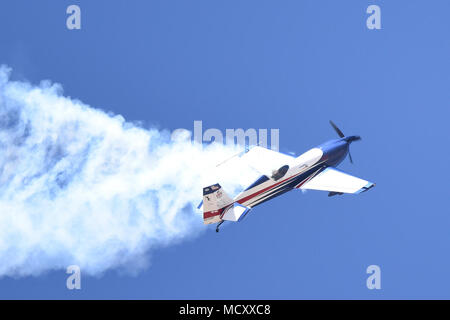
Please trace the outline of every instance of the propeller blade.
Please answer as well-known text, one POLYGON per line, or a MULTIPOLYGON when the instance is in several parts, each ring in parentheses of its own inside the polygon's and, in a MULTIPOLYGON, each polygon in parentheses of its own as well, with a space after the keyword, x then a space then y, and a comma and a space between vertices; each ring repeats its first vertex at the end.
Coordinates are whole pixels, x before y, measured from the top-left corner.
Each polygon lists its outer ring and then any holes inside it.
POLYGON ((329 122, 336 132, 341 138, 345 136, 341 130, 333 123, 334 122, 330 120, 329 122))
POLYGON ((349 150, 348 154, 350 162, 353 164, 353 162, 350 151, 349 150))

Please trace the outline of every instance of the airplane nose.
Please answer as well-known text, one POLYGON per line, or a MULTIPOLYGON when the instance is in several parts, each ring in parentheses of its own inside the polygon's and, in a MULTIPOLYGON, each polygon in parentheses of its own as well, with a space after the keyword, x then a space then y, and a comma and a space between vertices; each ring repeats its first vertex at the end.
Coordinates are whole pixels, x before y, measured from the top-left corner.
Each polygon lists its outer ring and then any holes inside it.
POLYGON ((331 166, 334 166, 340 163, 346 156, 348 152, 349 146, 349 142, 343 139, 341 141, 341 139, 332 143, 323 145, 321 148, 324 154, 324 158, 327 160, 327 164, 331 166))

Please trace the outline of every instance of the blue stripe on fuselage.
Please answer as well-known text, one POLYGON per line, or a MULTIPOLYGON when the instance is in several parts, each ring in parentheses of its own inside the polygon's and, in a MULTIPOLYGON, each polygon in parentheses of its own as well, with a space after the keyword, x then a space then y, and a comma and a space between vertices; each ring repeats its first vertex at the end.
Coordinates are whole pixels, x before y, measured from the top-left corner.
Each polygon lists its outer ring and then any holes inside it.
POLYGON ((308 178, 319 170, 322 171, 327 166, 321 165, 313 167, 296 177, 290 180, 288 180, 276 187, 276 189, 270 189, 265 193, 256 196, 257 200, 253 201, 254 202, 246 205, 252 207, 256 206, 266 201, 274 198, 280 195, 293 189, 297 185, 308 178))

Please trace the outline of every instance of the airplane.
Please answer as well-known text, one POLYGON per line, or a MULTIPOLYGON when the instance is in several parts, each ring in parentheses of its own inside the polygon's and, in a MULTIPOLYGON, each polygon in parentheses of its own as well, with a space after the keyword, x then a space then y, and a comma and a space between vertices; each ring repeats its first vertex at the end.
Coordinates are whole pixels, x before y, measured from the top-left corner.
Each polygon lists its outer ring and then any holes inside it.
POLYGON ((351 163, 354 163, 348 148, 353 141, 361 140, 361 136, 345 136, 341 130, 330 120, 331 125, 339 136, 339 139, 330 140, 300 155, 295 157, 257 146, 245 151, 243 155, 251 166, 262 174, 257 180, 240 193, 233 199, 225 193, 219 183, 203 188, 203 200, 197 208, 203 207, 203 216, 204 224, 210 224, 217 223, 216 232, 219 232, 220 225, 225 221, 240 222, 252 208, 294 189, 328 191, 328 197, 345 194, 357 194, 365 192, 374 187, 374 183, 350 175, 335 168, 348 156, 351 163))

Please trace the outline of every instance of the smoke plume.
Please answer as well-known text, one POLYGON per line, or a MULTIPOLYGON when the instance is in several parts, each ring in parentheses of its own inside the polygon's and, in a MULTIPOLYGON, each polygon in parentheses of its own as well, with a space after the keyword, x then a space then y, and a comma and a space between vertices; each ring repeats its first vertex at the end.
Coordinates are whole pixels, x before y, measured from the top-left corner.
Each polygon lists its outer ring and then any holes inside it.
POLYGON ((231 196, 254 177, 254 172, 243 170, 237 160, 216 168, 216 164, 239 151, 237 147, 214 144, 205 147, 192 142, 189 130, 171 140, 169 132, 142 128, 125 121, 121 115, 113 115, 64 96, 60 85, 45 81, 38 85, 10 80, 10 69, 4 66, 0 70, 0 277, 37 275, 48 270, 63 269, 72 264, 79 265, 84 274, 98 275, 109 269, 122 268, 134 271, 147 267, 151 250, 197 234, 206 228, 202 221, 202 214, 196 208, 202 197, 202 187, 219 182, 231 196))

